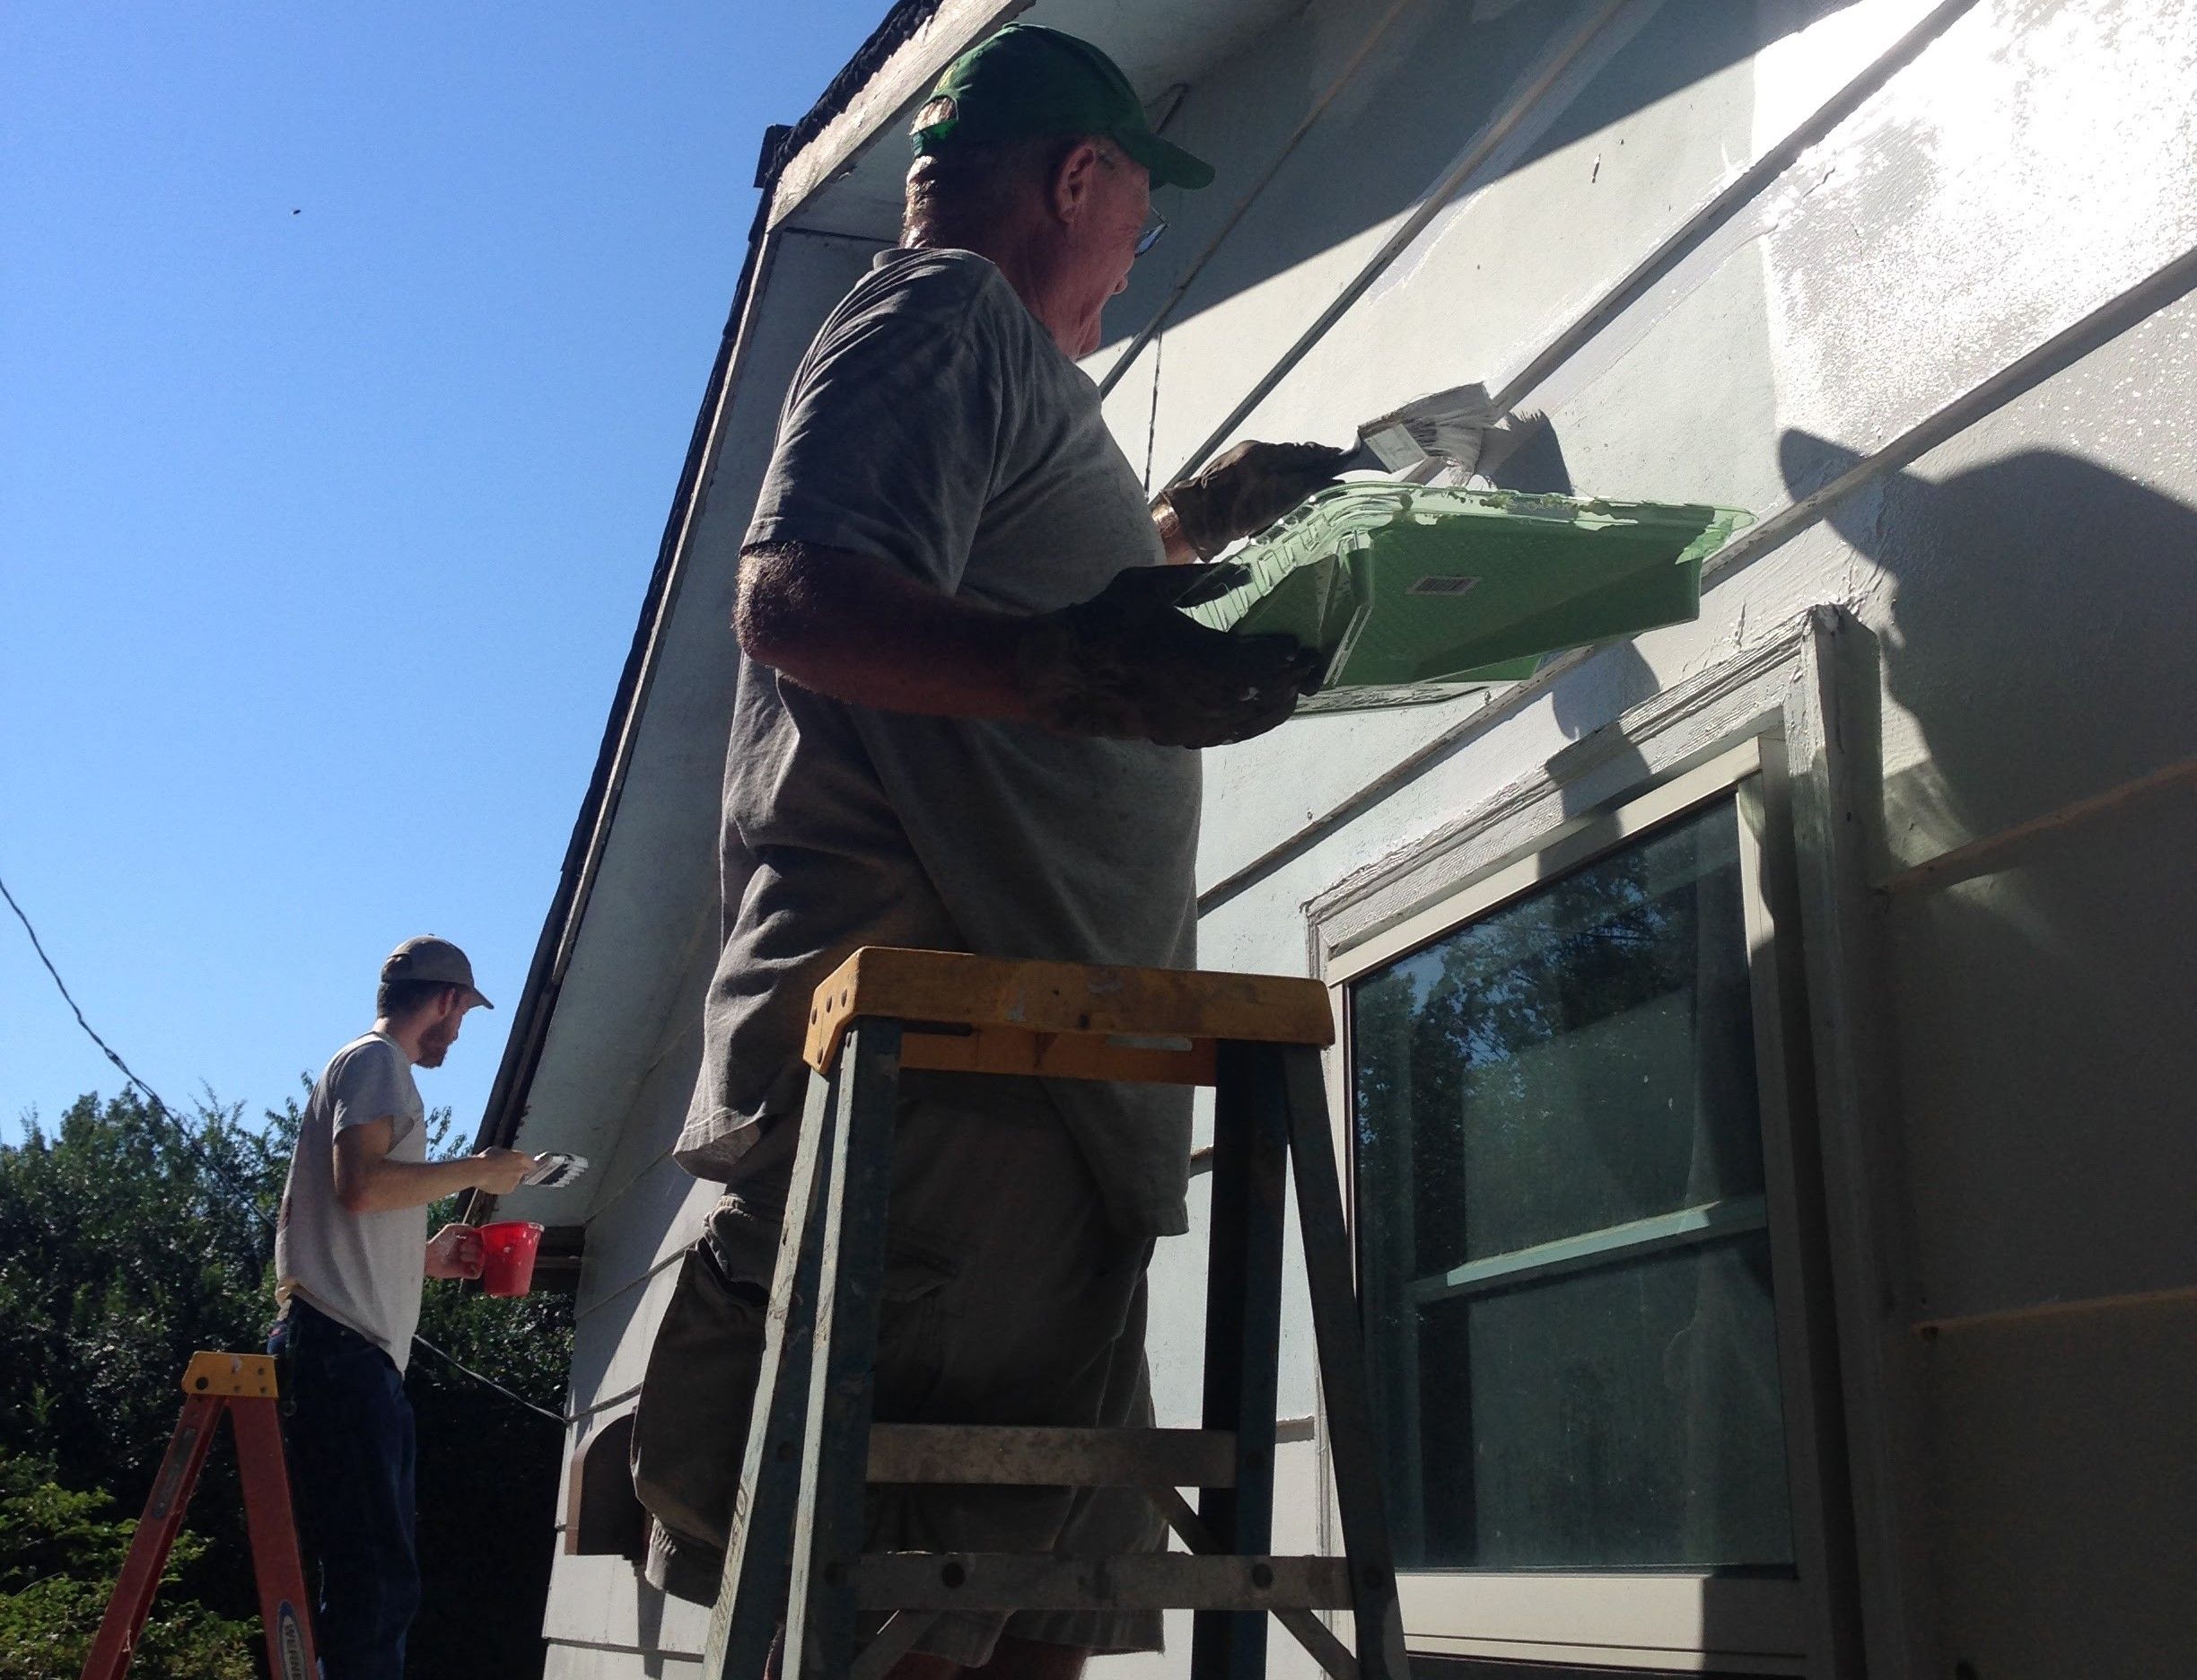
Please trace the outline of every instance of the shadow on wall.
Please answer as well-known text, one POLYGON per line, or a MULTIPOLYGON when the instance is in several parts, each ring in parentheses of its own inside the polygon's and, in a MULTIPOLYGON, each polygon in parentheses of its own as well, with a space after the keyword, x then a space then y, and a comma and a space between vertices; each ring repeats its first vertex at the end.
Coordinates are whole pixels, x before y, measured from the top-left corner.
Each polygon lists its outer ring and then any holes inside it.
MULTIPOLYGON (((1936 482, 1904 471, 1833 506, 1827 521, 1846 542, 1892 576, 1897 590, 1885 652, 1888 696, 1914 719, 1928 755, 1895 776, 1886 810, 1895 854, 1912 862, 2105 790, 2197 750, 2197 510, 2075 454, 2034 450, 2005 456, 1936 482)), ((1795 500, 1813 493, 1860 463, 1854 451, 1795 429, 1780 441, 1782 476, 1795 500)))
MULTIPOLYGON (((1659 679, 1630 638, 1606 645, 1571 678, 1555 683, 1549 694, 1553 717, 1568 739, 1576 741, 1658 694, 1659 679)), ((1527 420, 1521 440, 1484 476, 1496 487, 1530 493, 1568 495, 1578 494, 1556 428, 1545 414, 1527 420)), ((1544 658, 1543 665, 1569 654, 1558 652, 1544 658)), ((1628 746, 1642 771, 1646 761, 1628 746)))
MULTIPOLYGON (((1412 0, 1200 276, 1184 307, 1188 314, 1256 286, 1409 209, 1441 176, 1554 46, 1579 31, 1602 1, 1412 0)), ((1191 91, 1173 135, 1192 145, 1221 146, 1219 179, 1202 192, 1161 191, 1157 199, 1174 229, 1157 258, 1138 264, 1120 305, 1107 313, 1108 346, 1135 335, 1279 153, 1295 126, 1350 54, 1318 48, 1320 35, 1357 42, 1371 35, 1390 7, 1377 3, 1314 8, 1330 16, 1296 20, 1265 48, 1228 62, 1191 91)), ((1766 6, 1755 0, 1639 0, 1630 13, 1645 21, 1508 169, 1514 171, 1754 57, 1764 46, 1846 8, 1853 0, 1794 0, 1766 6)), ((1621 15, 1608 28, 1622 32, 1632 24, 1621 15)))
MULTIPOLYGON (((1552 716, 1569 740, 1576 742, 1659 693, 1659 679, 1631 638, 1606 644, 1579 669, 1550 688, 1552 716)), ((1544 414, 1527 421, 1521 440, 1484 476, 1496 487, 1531 493, 1569 495, 1578 494, 1555 424, 1544 414)), ((1623 751, 1630 754, 1644 774, 1646 760, 1628 745, 1623 751)), ((1569 655, 1561 652, 1544 658, 1543 665, 1569 655)))
MULTIPOLYGON (((1891 1022, 1923 1315, 1935 1317, 2173 1288, 2197 1275, 2197 1229, 2188 1217, 2187 1186, 2197 1180, 2197 1129, 2188 1124, 2197 1066, 2188 1027, 2197 1009, 2189 935, 2197 923, 2197 803, 2186 783, 2024 844, 1995 873, 1888 895, 1891 1022)), ((2027 448, 1933 479, 1902 472, 1834 507, 1833 529, 1888 575, 1895 594, 1880 643, 1886 699, 1884 818, 1895 871, 2197 755, 2197 509, 2070 453, 2027 448)), ((2197 1645, 2182 1608, 2197 1589, 2197 1549, 2187 1544, 2186 1396, 2197 1349, 2155 1312, 2106 1311, 2070 1321, 2099 1344, 2079 1361, 2054 1356, 2067 1333, 2020 1324, 1941 1336, 1924 1357, 1933 1415, 1934 1509, 1953 1514, 1935 1542, 1952 1649, 1979 1674, 2190 1672, 2197 1645)), ((1783 474, 1796 499, 1851 469, 1860 458, 1836 443, 1795 430, 1781 439, 1783 474)))
POLYGON ((669 1601, 665 1593, 650 1583, 635 1568, 636 1641, 643 1649, 643 1672, 648 1680, 662 1680, 669 1676, 686 1676, 693 1672, 694 1659, 682 1654, 667 1655, 662 1649, 665 1613, 669 1601))

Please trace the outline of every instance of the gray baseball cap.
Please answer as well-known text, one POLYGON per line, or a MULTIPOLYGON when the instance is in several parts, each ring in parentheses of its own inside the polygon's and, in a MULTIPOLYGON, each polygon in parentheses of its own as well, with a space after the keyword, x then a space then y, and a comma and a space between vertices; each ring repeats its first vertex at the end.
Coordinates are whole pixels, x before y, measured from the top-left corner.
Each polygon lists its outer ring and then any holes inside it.
POLYGON ((471 992, 481 1007, 495 1007, 476 986, 470 962, 459 946, 431 934, 406 940, 383 961, 379 977, 383 981, 414 981, 460 985, 471 992))

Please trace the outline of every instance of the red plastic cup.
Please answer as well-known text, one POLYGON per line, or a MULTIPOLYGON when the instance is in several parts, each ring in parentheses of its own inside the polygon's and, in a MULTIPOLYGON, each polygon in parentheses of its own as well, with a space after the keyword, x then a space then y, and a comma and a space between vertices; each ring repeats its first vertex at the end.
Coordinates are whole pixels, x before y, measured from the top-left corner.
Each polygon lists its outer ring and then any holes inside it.
POLYGON ((480 1279, 485 1295, 502 1297, 521 1297, 529 1294, 538 1244, 545 1227, 530 1221, 503 1221, 478 1227, 483 1264, 480 1279))

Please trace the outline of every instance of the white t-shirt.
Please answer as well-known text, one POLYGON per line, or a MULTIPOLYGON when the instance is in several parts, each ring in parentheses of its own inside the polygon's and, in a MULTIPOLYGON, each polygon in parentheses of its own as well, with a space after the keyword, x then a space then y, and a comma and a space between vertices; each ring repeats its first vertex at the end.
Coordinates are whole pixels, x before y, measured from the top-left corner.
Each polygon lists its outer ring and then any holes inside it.
POLYGON ((378 1343, 401 1371, 406 1368, 421 1308, 427 1212, 425 1205, 363 1213, 347 1212, 337 1199, 334 1175, 334 1133, 388 1116, 395 1122, 389 1159, 421 1163, 426 1157, 425 1111, 406 1053, 392 1038, 372 1031, 348 1043, 330 1060, 313 1089, 295 1146, 278 1218, 276 1254, 278 1302, 286 1305, 294 1296, 378 1343))

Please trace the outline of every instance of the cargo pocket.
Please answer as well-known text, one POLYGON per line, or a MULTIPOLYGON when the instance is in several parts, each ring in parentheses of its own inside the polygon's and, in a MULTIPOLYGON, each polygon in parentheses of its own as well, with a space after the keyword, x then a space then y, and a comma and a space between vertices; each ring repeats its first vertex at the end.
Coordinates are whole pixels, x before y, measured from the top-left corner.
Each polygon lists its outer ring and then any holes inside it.
MULTIPOLYGON (((689 1247, 651 1350, 636 1410, 632 1451, 635 1489, 642 1503, 676 1542, 685 1565, 722 1566, 764 1352, 769 1299, 781 1235, 776 1212, 729 1199, 710 1215, 707 1233, 689 1247)), ((879 1294, 878 1410, 882 1417, 903 1415, 935 1382, 942 1344, 932 1304, 954 1276, 954 1266, 929 1244, 890 1242, 879 1294)))
POLYGON ((632 1440, 635 1491, 643 1505, 675 1537, 722 1551, 726 1542, 762 1352, 775 1230, 748 1217, 728 1222, 723 1209, 712 1221, 712 1235, 692 1243, 682 1260, 673 1295, 656 1333, 643 1377, 632 1440), (729 1256, 720 1231, 729 1222, 740 1234, 729 1256))

